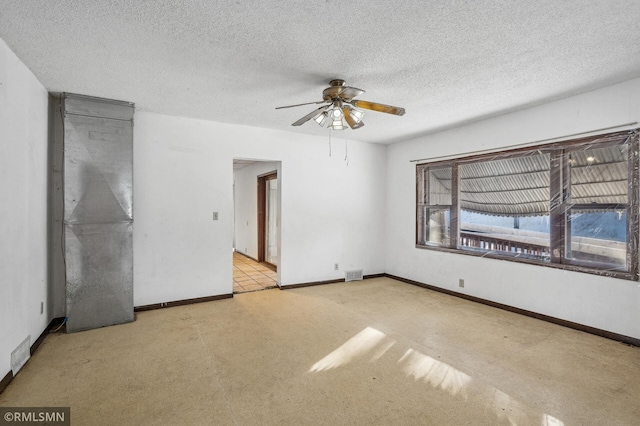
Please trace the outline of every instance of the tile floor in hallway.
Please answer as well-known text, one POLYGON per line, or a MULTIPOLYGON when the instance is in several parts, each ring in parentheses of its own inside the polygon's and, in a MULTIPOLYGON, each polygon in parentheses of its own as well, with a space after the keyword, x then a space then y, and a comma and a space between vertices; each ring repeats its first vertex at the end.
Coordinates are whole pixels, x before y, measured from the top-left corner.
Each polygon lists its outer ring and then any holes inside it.
POLYGON ((277 279, 277 273, 264 265, 257 262, 241 254, 234 252, 233 257, 233 293, 240 293, 277 287, 276 281, 277 279))

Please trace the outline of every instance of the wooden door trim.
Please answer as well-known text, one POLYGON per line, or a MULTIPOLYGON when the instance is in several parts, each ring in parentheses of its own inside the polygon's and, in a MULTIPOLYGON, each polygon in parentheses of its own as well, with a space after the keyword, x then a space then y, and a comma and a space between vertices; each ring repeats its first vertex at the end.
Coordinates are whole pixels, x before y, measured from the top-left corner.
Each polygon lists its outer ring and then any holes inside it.
POLYGON ((265 261, 265 248, 266 216, 266 182, 277 178, 277 171, 273 171, 262 175, 259 175, 257 181, 257 199, 258 231, 258 251, 257 256, 258 262, 265 263, 274 267, 277 267, 265 261))

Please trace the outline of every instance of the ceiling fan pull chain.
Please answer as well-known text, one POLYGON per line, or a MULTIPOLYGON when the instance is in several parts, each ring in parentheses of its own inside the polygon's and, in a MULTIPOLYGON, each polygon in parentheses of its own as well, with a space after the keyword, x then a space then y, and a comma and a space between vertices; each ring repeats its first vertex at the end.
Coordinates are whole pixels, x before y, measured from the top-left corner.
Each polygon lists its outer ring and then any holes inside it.
POLYGON ((348 140, 345 140, 345 158, 346 166, 350 165, 349 164, 348 151, 348 140))

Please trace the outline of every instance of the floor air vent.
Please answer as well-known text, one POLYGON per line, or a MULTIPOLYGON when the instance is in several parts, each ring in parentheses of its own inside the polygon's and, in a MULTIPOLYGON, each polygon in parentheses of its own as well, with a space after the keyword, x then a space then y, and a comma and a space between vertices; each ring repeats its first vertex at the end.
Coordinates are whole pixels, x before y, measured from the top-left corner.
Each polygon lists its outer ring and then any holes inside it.
POLYGON ((351 270, 345 271, 345 280, 346 282, 350 281, 361 280, 363 279, 363 270, 359 269, 360 270, 351 270))
POLYGON ((30 357, 30 335, 26 337, 26 338, 11 354, 11 363, 12 373, 14 377, 20 369, 26 364, 30 357))

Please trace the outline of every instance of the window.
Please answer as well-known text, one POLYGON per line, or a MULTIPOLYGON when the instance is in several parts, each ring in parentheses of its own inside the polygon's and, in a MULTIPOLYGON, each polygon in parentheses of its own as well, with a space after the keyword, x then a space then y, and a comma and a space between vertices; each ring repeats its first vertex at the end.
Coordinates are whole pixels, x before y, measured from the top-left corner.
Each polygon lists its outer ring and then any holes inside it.
POLYGON ((600 148, 590 147, 568 151, 568 158, 570 177, 570 182, 567 198, 567 240, 566 257, 571 260, 624 268, 627 262, 627 212, 629 208, 629 172, 629 150, 625 143, 600 148))
POLYGON ((420 179, 422 183, 419 187, 418 216, 422 219, 418 222, 422 224, 418 232, 418 238, 419 244, 429 244, 447 247, 450 245, 450 230, 452 195, 452 189, 451 185, 452 179, 450 167, 440 167, 438 168, 424 168, 422 173, 418 173, 420 179))
POLYGON ((500 258, 636 280, 638 276, 638 133, 627 131, 559 143, 433 163, 418 164, 416 170, 417 193, 416 212, 416 247, 500 258))

